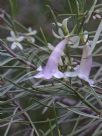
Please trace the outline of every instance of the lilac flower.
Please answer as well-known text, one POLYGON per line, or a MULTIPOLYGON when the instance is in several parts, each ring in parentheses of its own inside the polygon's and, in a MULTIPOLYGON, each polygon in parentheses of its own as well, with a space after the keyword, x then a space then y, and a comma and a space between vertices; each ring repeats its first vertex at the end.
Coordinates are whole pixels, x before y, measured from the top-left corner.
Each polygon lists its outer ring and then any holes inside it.
POLYGON ((79 78, 84 80, 90 84, 91 86, 93 84, 93 80, 89 79, 89 77, 92 65, 92 54, 90 53, 90 49, 91 49, 89 45, 89 43, 86 43, 88 44, 84 46, 83 51, 83 52, 81 60, 80 65, 79 65, 76 67, 74 72, 65 72, 65 77, 74 77, 78 76, 79 78))
POLYGON ((45 67, 43 68, 40 67, 40 70, 39 69, 38 67, 38 71, 40 71, 40 72, 33 77, 37 78, 40 78, 49 79, 53 77, 60 78, 62 78, 64 76, 64 72, 63 74, 62 72, 58 70, 58 66, 61 56, 66 45, 68 41, 68 39, 65 39, 63 40, 59 43, 57 45, 53 51, 52 52, 45 67))

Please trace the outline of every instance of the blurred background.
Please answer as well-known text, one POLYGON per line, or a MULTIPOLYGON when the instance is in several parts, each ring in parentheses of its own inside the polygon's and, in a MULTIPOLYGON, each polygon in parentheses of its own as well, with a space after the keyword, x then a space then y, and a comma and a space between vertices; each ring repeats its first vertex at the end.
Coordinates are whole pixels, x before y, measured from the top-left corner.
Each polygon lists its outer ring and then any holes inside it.
MULTIPOLYGON (((68 2, 68 0, 43 0, 45 1, 39 0, 14 0, 15 5, 15 9, 14 14, 15 18, 19 21, 25 26, 28 27, 30 26, 38 30, 39 30, 39 27, 42 27, 47 36, 52 36, 51 29, 51 25, 53 21, 53 19, 50 11, 47 6, 48 5, 50 5, 52 8, 55 14, 58 18, 59 20, 63 18, 64 17, 60 16, 58 17, 59 14, 69 14, 70 12, 68 2)), ((11 9, 10 2, 9 0, 0 0, 0 8, 3 9, 10 14, 11 13, 11 9)), ((86 2, 85 9, 89 9, 91 6, 93 1, 89 0, 86 0, 86 2)), ((73 6, 73 11, 76 12, 76 9, 75 0, 70 0, 73 6)), ((101 3, 102 1, 102 0, 98 0, 98 3, 101 3)), ((3 23, 1 19, 0 24, 2 24, 3 23)), ((92 27, 92 23, 91 26, 89 27, 92 27)), ((94 23, 93 24, 94 26, 94 23)))

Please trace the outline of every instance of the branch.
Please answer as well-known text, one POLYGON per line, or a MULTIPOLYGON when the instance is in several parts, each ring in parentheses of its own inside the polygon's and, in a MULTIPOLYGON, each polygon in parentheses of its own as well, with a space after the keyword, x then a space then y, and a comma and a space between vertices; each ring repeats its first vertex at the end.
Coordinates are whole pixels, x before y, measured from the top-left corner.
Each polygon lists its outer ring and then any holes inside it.
MULTIPOLYGON (((6 50, 10 55, 22 63, 34 69, 36 69, 36 66, 31 63, 28 61, 24 60, 20 58, 9 48, 3 44, 1 44, 2 48, 6 50)), ((3 42, 2 40, 1 42, 3 42)))

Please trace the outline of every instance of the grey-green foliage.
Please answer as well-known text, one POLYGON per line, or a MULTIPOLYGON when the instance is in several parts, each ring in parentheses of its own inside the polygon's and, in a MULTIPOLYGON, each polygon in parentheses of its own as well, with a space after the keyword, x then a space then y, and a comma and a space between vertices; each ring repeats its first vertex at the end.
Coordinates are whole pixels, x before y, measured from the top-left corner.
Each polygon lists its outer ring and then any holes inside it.
MULTIPOLYGON (((15 6, 16 8, 17 1, 10 0, 11 10, 12 16, 5 12, 5 13, 1 10, 2 14, 4 14, 3 19, 5 25, 0 27, 6 31, 11 31, 15 32, 15 35, 24 36, 25 39, 21 42, 23 49, 23 51, 16 47, 14 51, 10 48, 12 43, 7 41, 7 36, 0 40, 0 136, 40 136, 93 136, 102 136, 102 115, 101 117, 102 111, 102 71, 102 55, 101 40, 102 34, 98 27, 100 19, 94 20, 92 18, 95 10, 99 9, 99 14, 102 10, 102 4, 98 4, 96 0, 93 0, 91 4, 87 7, 87 0, 66 0, 63 4, 66 8, 65 14, 57 12, 51 6, 51 1, 46 3, 49 4, 49 8, 42 2, 38 1, 44 11, 49 11, 53 23, 57 25, 57 28, 54 24, 53 30, 57 33, 58 29, 62 30, 64 35, 68 37, 70 32, 71 36, 77 35, 80 39, 79 47, 83 46, 84 42, 83 34, 86 27, 89 34, 89 40, 93 40, 95 35, 95 43, 92 43, 92 52, 94 48, 93 57, 93 61, 94 69, 92 66, 91 77, 95 81, 95 86, 90 87, 86 82, 81 80, 78 78, 56 79, 54 78, 50 80, 38 79, 30 78, 37 72, 36 69, 37 67, 45 65, 48 58, 51 52, 48 46, 49 41, 51 43, 53 48, 58 41, 57 39, 52 36, 47 35, 43 29, 43 28, 39 26, 41 29, 34 36, 29 32, 27 28, 14 18, 17 12, 15 6), (63 29, 56 23, 64 21, 60 16, 64 18, 70 18, 67 25, 69 31, 67 36, 63 29), (98 24, 96 28, 93 24, 93 31, 90 31, 90 22, 96 23, 98 24), (32 37, 36 41, 32 43, 32 37)), ((59 67, 63 71, 67 69, 73 68, 73 60, 79 63, 81 58, 82 48, 70 48, 70 47, 65 50, 66 55, 62 55, 62 61, 63 65, 59 67)))

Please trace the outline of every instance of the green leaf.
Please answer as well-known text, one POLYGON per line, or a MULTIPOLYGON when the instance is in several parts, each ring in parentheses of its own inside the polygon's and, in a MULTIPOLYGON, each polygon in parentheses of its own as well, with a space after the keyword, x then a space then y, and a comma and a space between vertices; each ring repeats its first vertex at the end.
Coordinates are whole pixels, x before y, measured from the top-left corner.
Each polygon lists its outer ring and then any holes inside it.
POLYGON ((18 9, 17 4, 17 0, 9 0, 11 9, 11 13, 12 17, 15 17, 17 14, 18 9))
POLYGON ((97 29, 93 40, 92 43, 90 52, 92 53, 94 49, 99 38, 102 31, 102 18, 101 21, 97 29))

